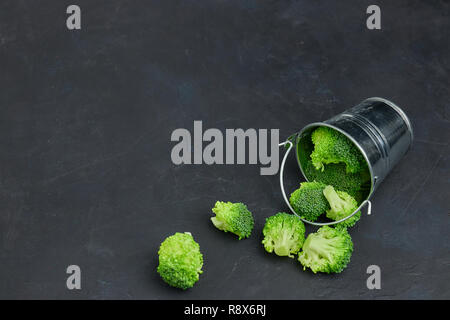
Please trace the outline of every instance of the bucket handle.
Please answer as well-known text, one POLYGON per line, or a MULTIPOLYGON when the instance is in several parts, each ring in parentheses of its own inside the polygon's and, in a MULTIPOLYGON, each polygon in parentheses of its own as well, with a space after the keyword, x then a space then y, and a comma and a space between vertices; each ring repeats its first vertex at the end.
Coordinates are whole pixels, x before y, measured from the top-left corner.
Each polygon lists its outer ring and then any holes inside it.
POLYGON ((371 215, 371 207, 372 207, 371 203, 368 199, 364 200, 356 210, 350 215, 342 219, 335 221, 323 223, 316 222, 312 222, 302 218, 299 214, 297 214, 290 204, 286 195, 284 187, 284 181, 283 176, 285 163, 288 156, 293 146, 292 141, 288 140, 278 145, 281 146, 289 145, 287 150, 282 160, 279 173, 280 185, 281 191, 285 202, 293 214, 294 214, 302 221, 309 224, 319 226, 332 225, 337 224, 344 221, 348 219, 354 215, 359 211, 367 204, 367 215, 371 215))

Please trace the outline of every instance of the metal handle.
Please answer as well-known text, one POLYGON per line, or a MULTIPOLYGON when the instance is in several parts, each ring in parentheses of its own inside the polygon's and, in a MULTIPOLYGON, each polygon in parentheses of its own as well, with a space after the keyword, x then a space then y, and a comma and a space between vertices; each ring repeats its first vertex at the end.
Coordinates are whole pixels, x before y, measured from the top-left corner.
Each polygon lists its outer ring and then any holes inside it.
POLYGON ((359 211, 367 204, 367 214, 370 215, 371 213, 371 203, 368 199, 363 201, 357 209, 350 215, 340 220, 329 222, 324 223, 312 222, 302 218, 299 214, 297 214, 288 201, 284 187, 284 183, 283 176, 285 163, 288 156, 294 144, 289 140, 286 141, 278 145, 281 146, 289 145, 289 146, 282 160, 280 168, 280 175, 279 173, 280 181, 280 186, 283 197, 287 205, 293 214, 294 214, 301 220, 306 223, 313 225, 319 226, 332 225, 337 224, 346 220, 351 217, 359 211))

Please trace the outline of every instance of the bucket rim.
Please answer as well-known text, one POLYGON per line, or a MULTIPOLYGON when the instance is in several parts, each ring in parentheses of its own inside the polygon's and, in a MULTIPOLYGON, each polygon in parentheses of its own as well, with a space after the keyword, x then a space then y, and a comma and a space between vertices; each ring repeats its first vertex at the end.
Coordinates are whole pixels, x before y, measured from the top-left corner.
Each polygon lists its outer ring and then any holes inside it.
POLYGON ((411 142, 410 140, 410 145, 408 149, 411 148, 414 138, 414 133, 413 129, 412 124, 409 118, 403 110, 403 109, 393 102, 387 99, 380 97, 371 97, 364 100, 365 101, 378 101, 383 102, 395 110, 401 117, 404 121, 407 127, 410 134, 411 142))
POLYGON ((371 185, 369 193, 365 200, 370 200, 373 194, 375 185, 377 178, 374 174, 373 169, 369 161, 369 158, 364 150, 355 139, 343 130, 333 125, 323 122, 315 122, 309 124, 304 127, 297 133, 296 142, 296 153, 297 151, 296 157, 298 165, 304 178, 309 182, 308 178, 305 174, 298 156, 298 140, 301 135, 308 130, 314 127, 328 127, 333 129, 345 135, 349 139, 353 142, 353 143, 359 150, 362 154, 368 166, 371 179, 371 185))

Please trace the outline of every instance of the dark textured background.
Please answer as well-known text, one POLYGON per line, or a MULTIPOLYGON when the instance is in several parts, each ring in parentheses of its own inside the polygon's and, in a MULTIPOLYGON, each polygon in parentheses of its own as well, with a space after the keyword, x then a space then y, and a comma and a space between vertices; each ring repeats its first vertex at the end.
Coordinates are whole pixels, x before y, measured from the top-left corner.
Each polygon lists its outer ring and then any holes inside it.
MULTIPOLYGON (((0 12, 0 298, 191 299, 244 299, 352 298, 359 299, 450 298, 449 133, 449 32, 449 1, 376 1, 382 8, 382 31, 370 31, 365 28, 366 8, 372 1, 281 1, 242 0, 232 1, 164 1, 75 1, 82 8, 82 31, 68 31, 65 26, 67 1, 1 1, 0 12), (399 104, 412 119, 416 138, 412 150, 388 177, 373 198, 373 216, 364 216, 351 233, 356 247, 348 268, 340 275, 317 275, 302 271, 299 262, 265 253, 260 242, 264 218, 286 208, 279 191, 278 176, 259 176, 259 166, 174 166, 170 159, 172 130, 183 127, 192 130, 193 120, 203 120, 204 128, 279 128, 282 139, 311 122, 325 119, 371 96, 382 96, 399 104), (186 292, 167 287, 156 273, 158 246, 165 237, 177 231, 191 231, 205 256, 204 273, 196 287, 186 292), (214 228, 209 220, 215 200, 244 201, 254 213, 256 224, 252 238, 241 241, 214 228), (82 270, 82 291, 69 291, 65 287, 67 265, 78 264, 82 270), (382 290, 371 291, 366 288, 366 268, 375 263, 382 269, 382 290)), ((286 172, 290 189, 302 179, 292 156, 286 172)))

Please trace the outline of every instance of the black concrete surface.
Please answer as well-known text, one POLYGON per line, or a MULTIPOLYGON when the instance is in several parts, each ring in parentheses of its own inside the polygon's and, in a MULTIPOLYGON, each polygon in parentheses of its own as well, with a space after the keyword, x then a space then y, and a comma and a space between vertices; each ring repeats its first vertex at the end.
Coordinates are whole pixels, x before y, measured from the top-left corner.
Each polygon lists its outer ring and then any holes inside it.
MULTIPOLYGON (((82 9, 82 30, 66 30, 66 8, 72 1, 1 1, 0 12, 0 299, 434 299, 450 299, 449 132, 450 111, 449 72, 449 1, 375 1, 382 9, 382 30, 366 29, 366 7, 374 1, 261 1, 257 0, 203 1, 75 1, 82 9), (205 128, 278 128, 283 139, 311 122, 324 120, 371 96, 387 97, 402 107, 411 119, 416 134, 413 149, 393 171, 373 197, 373 215, 364 217, 351 232, 355 249, 349 267, 339 275, 324 275, 303 271, 298 261, 267 254, 261 246, 261 231, 265 218, 286 208, 279 190, 278 176, 260 176, 258 165, 173 165, 170 158, 170 134, 177 128, 192 128, 194 120, 202 120, 205 128), (196 286, 186 292, 168 287, 156 273, 158 246, 163 239, 176 232, 191 231, 205 256, 204 272, 196 286), (215 200, 244 201, 253 212, 256 220, 253 237, 241 241, 214 228, 209 220, 215 200), (78 264, 82 271, 82 290, 69 291, 66 287, 66 266, 78 264), (382 290, 366 289, 366 267, 376 263, 382 271, 382 290)), ((287 186, 291 189, 303 180, 292 156, 286 168, 287 186)), ((317 230, 309 225, 306 232, 317 230)))

